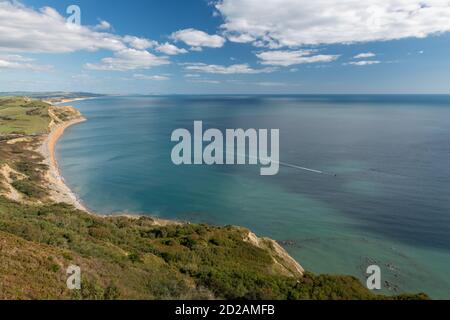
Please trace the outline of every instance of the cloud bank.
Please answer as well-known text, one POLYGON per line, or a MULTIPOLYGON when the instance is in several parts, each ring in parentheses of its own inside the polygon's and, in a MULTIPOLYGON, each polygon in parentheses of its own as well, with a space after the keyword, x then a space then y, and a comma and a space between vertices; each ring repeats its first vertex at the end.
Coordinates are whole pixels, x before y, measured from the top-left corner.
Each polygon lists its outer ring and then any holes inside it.
POLYGON ((26 58, 22 56, 18 55, 0 55, 0 69, 18 69, 36 71, 46 71, 52 69, 51 66, 35 64, 34 59, 26 58))
POLYGON ((276 70, 273 68, 253 69, 247 64, 237 64, 228 66, 216 65, 210 65, 202 63, 189 63, 185 65, 185 70, 192 72, 198 72, 214 74, 230 75, 231 74, 248 74, 269 73, 276 70))
POLYGON ((262 52, 255 55, 261 60, 261 64, 265 65, 282 66, 288 66, 302 64, 324 62, 330 62, 334 61, 339 58, 339 55, 311 55, 316 52, 313 50, 299 50, 295 51, 272 51, 262 52))
POLYGON ((241 42, 251 42, 257 46, 264 46, 274 48, 327 44, 364 42, 400 39, 412 37, 421 38, 431 35, 450 31, 450 0, 338 0, 263 0, 221 0, 216 3, 216 8, 222 15, 225 21, 222 28, 230 41, 241 42))
POLYGON ((159 57, 152 54, 147 51, 140 50, 128 48, 120 51, 116 52, 113 57, 103 58, 100 63, 87 63, 84 67, 91 70, 112 71, 124 71, 140 69, 148 69, 152 67, 168 64, 170 63, 167 57, 159 57))
POLYGON ((45 53, 67 53, 82 50, 87 50, 92 51, 100 49, 104 49, 114 51, 125 49, 126 45, 121 37, 110 33, 96 31, 96 27, 81 26, 66 22, 65 18, 52 8, 45 7, 37 11, 19 4, 6 1, 0 1, 0 50, 10 52, 45 53))
MULTIPOLYGON (((51 7, 45 7, 37 10, 24 6, 17 2, 5 1, 0 1, 0 52, 11 53, 70 53, 83 50, 88 51, 107 50, 112 52, 114 56, 102 59, 100 63, 89 63, 84 66, 92 70, 127 71, 127 70, 144 69, 170 63, 166 56, 158 56, 147 51, 150 48, 155 48, 156 51, 171 55, 183 53, 185 51, 167 43, 161 45, 154 41, 129 35, 121 36, 105 31, 113 28, 108 22, 101 20, 99 24, 91 27, 67 23, 66 19, 51 7)), ((7 59, 1 59, 0 68, 44 70, 49 67, 7 59)))
POLYGON ((355 59, 363 59, 372 58, 376 56, 377 55, 371 52, 366 52, 368 53, 361 53, 353 57, 355 59))

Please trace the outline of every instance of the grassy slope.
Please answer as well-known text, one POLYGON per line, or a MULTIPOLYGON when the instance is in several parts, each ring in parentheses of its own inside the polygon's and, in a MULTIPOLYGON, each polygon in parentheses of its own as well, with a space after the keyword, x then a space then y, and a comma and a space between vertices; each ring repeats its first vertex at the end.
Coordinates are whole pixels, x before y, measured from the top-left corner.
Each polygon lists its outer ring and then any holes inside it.
MULTIPOLYGON (((163 227, 157 226, 151 218, 132 219, 124 217, 100 218, 75 210, 69 206, 60 204, 38 205, 40 206, 17 204, 0 197, 0 298, 74 298, 97 299, 111 298, 154 299, 204 298, 249 299, 372 299, 384 297, 374 295, 362 286, 356 278, 345 276, 316 276, 308 274, 302 278, 290 276, 288 270, 281 270, 273 260, 273 252, 268 248, 259 248, 243 240, 249 231, 235 227, 217 227, 205 225, 174 225, 163 227), (83 273, 83 291, 75 294, 65 289, 65 270, 71 264, 80 265, 83 273)), ((422 298, 418 295, 398 298, 422 298)))
MULTIPOLYGON (((49 114, 49 105, 42 102, 25 98, 5 97, 0 97, 0 169, 7 165, 18 174, 14 174, 10 175, 11 184, 24 195, 24 198, 34 197, 42 198, 46 198, 46 191, 41 185, 43 175, 48 168, 42 164, 43 159, 41 155, 33 150, 40 144, 40 135, 46 134, 51 120, 49 114)), ((0 193, 8 189, 5 183, 5 177, 0 173, 0 193)))
POLYGON ((29 100, 25 98, 3 97, 0 100, 0 134, 42 134, 47 132, 49 120, 48 109, 48 105, 42 102, 35 100, 29 100))
MULTIPOLYGON (((196 299, 200 298, 253 299, 371 299, 388 298, 374 295, 361 285, 356 278, 345 276, 318 276, 308 273, 301 278, 287 261, 279 258, 275 252, 273 243, 267 240, 258 247, 247 241, 248 230, 235 227, 217 227, 205 225, 170 225, 163 227, 156 225, 152 219, 144 217, 137 219, 122 217, 103 218, 90 215, 63 204, 46 203, 45 197, 34 189, 39 187, 44 168, 39 163, 42 159, 28 149, 37 143, 38 137, 32 137, 31 141, 8 144, 9 138, 3 134, 0 144, 0 153, 4 162, 9 164, 31 184, 31 189, 15 186, 30 203, 17 203, 0 196, 0 299, 41 299, 45 298, 66 299, 80 298, 85 299, 196 299), (81 291, 67 291, 65 283, 65 270, 70 264, 80 265, 83 276, 83 286, 81 291), (44 204, 30 204, 39 199, 44 204)), ((25 111, 36 109, 36 101, 27 106, 19 108, 17 123, 40 123, 40 119, 25 111)), ((395 298, 427 298, 423 294, 395 298)), ((22 127, 22 133, 31 133, 27 127, 22 127)), ((10 127, 18 128, 14 121, 9 123, 10 127)), ((0 98, 0 111, 5 109, 0 98)), ((41 133, 46 132, 45 127, 40 127, 41 133)), ((17 103, 22 104, 24 100, 19 98, 17 103)), ((2 127, 4 133, 11 133, 2 127)), ((4 177, 0 174, 0 184, 4 177)), ((9 105, 15 101, 8 101, 9 105)))

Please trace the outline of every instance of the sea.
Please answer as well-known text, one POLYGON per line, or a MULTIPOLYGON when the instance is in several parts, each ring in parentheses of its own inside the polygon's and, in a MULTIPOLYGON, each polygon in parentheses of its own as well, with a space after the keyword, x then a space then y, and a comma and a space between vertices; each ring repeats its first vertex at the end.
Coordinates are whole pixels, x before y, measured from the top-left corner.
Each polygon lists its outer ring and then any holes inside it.
POLYGON ((170 95, 166 96, 110 96, 70 103, 81 111, 88 121, 68 129, 56 147, 56 156, 66 182, 90 210, 103 214, 134 213, 163 218, 218 225, 239 225, 250 229, 258 235, 275 239, 307 270, 316 273, 353 275, 366 284, 367 267, 374 265, 381 267, 382 293, 424 292, 436 299, 450 299, 450 95, 170 95), (290 166, 281 165, 279 173, 273 176, 261 176, 259 166, 241 165, 229 166, 215 165, 175 166, 170 158, 175 143, 171 141, 171 133, 180 127, 193 131, 194 121, 203 121, 204 128, 231 129, 280 129, 280 161, 290 166), (324 172, 307 171, 299 167, 324 172))

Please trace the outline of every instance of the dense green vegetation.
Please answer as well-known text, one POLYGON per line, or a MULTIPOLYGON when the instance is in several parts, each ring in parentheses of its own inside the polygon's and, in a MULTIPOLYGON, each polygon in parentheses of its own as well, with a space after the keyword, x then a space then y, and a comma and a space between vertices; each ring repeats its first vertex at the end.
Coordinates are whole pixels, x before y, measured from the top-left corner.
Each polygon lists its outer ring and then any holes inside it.
MULTIPOLYGON (((39 136, 34 137, 18 138, 14 135, 10 136, 0 134, 0 171, 6 165, 15 172, 9 173, 10 184, 26 198, 32 201, 43 200, 47 197, 47 192, 43 187, 43 177, 48 167, 42 163, 43 159, 42 155, 34 150, 39 146, 40 138, 39 136)), ((0 172, 0 192, 7 190, 6 181, 6 177, 0 172)))
MULTIPOLYGON (((0 298, 76 298, 93 299, 116 298, 148 299, 211 298, 242 299, 372 299, 387 298, 374 295, 362 286, 356 278, 344 276, 318 276, 308 273, 302 278, 288 267, 280 267, 274 260, 274 255, 268 242, 266 247, 258 247, 244 240, 249 231, 236 227, 218 227, 205 225, 177 224, 159 227, 152 218, 144 217, 137 218, 117 217, 102 218, 90 215, 62 204, 36 205, 26 205, 15 203, 0 197, 0 231, 1 235, 0 284, 0 298), (74 293, 65 289, 65 269, 72 264, 80 265, 83 273, 83 290, 74 293)), ((422 295, 396 297, 399 298, 426 298, 422 295)))
MULTIPOLYGON (((58 123, 70 120, 80 116, 79 112, 69 108, 65 108, 61 107, 56 109, 41 101, 18 97, 0 97, 0 170, 3 165, 7 165, 15 173, 10 174, 10 184, 16 190, 27 200, 34 201, 41 201, 46 199, 47 195, 47 191, 43 186, 44 184, 43 177, 48 168, 43 162, 43 158, 41 154, 36 151, 44 135, 48 133, 51 122, 58 123)), ((0 193, 5 190, 5 177, 0 173, 0 193)))
MULTIPOLYGON (((47 168, 42 163, 43 157, 34 150, 39 144, 42 137, 34 134, 47 132, 49 122, 48 105, 23 98, 0 98, 0 153, 0 169, 9 171, 0 173, 0 194, 11 188, 21 196, 20 203, 0 195, 0 299, 425 299, 425 294, 393 297, 375 296, 353 277, 306 274, 302 276, 294 264, 273 240, 249 237, 249 230, 230 226, 223 227, 163 222, 147 217, 100 217, 79 211, 68 205, 49 202, 42 178, 47 168), (66 269, 72 264, 82 267, 82 291, 69 291, 66 286, 66 269)), ((64 120, 67 116, 62 109, 58 117, 64 120)))

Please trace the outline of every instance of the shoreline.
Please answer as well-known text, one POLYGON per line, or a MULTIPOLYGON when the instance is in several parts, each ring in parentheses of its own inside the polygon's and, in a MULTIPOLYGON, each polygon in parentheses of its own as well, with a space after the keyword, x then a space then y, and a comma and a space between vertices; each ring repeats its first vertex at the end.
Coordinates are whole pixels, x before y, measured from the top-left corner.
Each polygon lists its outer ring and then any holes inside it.
MULTIPOLYGON (((50 125, 50 131, 43 140, 41 145, 38 150, 44 156, 44 161, 48 166, 48 170, 46 174, 46 179, 50 193, 50 198, 57 203, 66 203, 87 214, 102 218, 115 217, 124 217, 129 219, 136 220, 145 217, 152 219, 153 225, 162 227, 167 226, 191 224, 188 222, 184 222, 153 217, 149 215, 135 214, 127 214, 105 215, 94 213, 87 209, 76 194, 66 183, 62 175, 56 157, 55 150, 58 142, 68 128, 85 122, 87 119, 81 115, 77 109, 72 107, 68 107, 78 111, 78 117, 71 120, 56 124, 57 117, 53 112, 49 111, 49 115, 54 119, 50 125)), ((248 229, 243 228, 248 232, 243 241, 247 242, 261 249, 266 248, 269 243, 274 250, 274 256, 271 257, 276 261, 280 259, 290 266, 298 275, 304 275, 305 269, 277 242, 269 238, 261 238, 257 236, 248 229)))
POLYGON ((56 146, 58 142, 68 128, 82 123, 88 121, 83 116, 57 125, 54 125, 43 141, 38 150, 43 156, 45 158, 44 163, 48 165, 48 170, 46 176, 46 180, 51 194, 50 196, 52 200, 57 203, 64 203, 72 205, 77 209, 94 216, 102 218, 115 217, 124 217, 129 219, 136 220, 142 217, 148 217, 153 220, 155 226, 183 225, 190 222, 185 222, 160 218, 148 215, 135 213, 137 214, 128 213, 106 214, 94 213, 87 208, 76 194, 66 183, 64 178, 61 173, 55 153, 56 146))
MULTIPOLYGON (((37 150, 44 158, 44 163, 48 165, 48 170, 45 177, 50 194, 50 199, 56 203, 65 203, 73 206, 77 209, 91 215, 102 218, 115 217, 124 217, 135 220, 144 217, 149 217, 153 220, 155 225, 161 226, 178 225, 189 223, 176 220, 165 219, 139 213, 128 213, 106 214, 94 213, 88 209, 74 191, 67 185, 59 167, 55 151, 58 142, 68 128, 82 123, 87 121, 87 119, 81 115, 81 117, 58 124, 50 124, 50 131, 43 140, 37 150)), ((52 105, 52 107, 60 108, 61 107, 67 107, 69 106, 52 105)), ((51 113, 50 111, 50 116, 55 116, 51 113)), ((74 109, 78 111, 76 108, 70 107, 74 109)))
POLYGON ((81 97, 79 98, 73 98, 63 99, 57 100, 59 99, 51 100, 53 99, 47 100, 41 100, 44 102, 49 104, 53 106, 57 106, 62 104, 74 102, 80 101, 89 100, 97 98, 98 97, 81 97))
POLYGON ((45 159, 44 161, 48 166, 48 171, 46 175, 46 179, 48 183, 48 187, 50 191, 50 198, 57 203, 65 203, 73 205, 77 209, 90 213, 90 211, 82 204, 80 199, 76 195, 67 185, 61 173, 56 159, 55 150, 57 144, 59 140, 63 135, 66 129, 70 127, 88 121, 84 117, 65 122, 52 127, 50 131, 43 141, 41 147, 38 149, 45 159))

